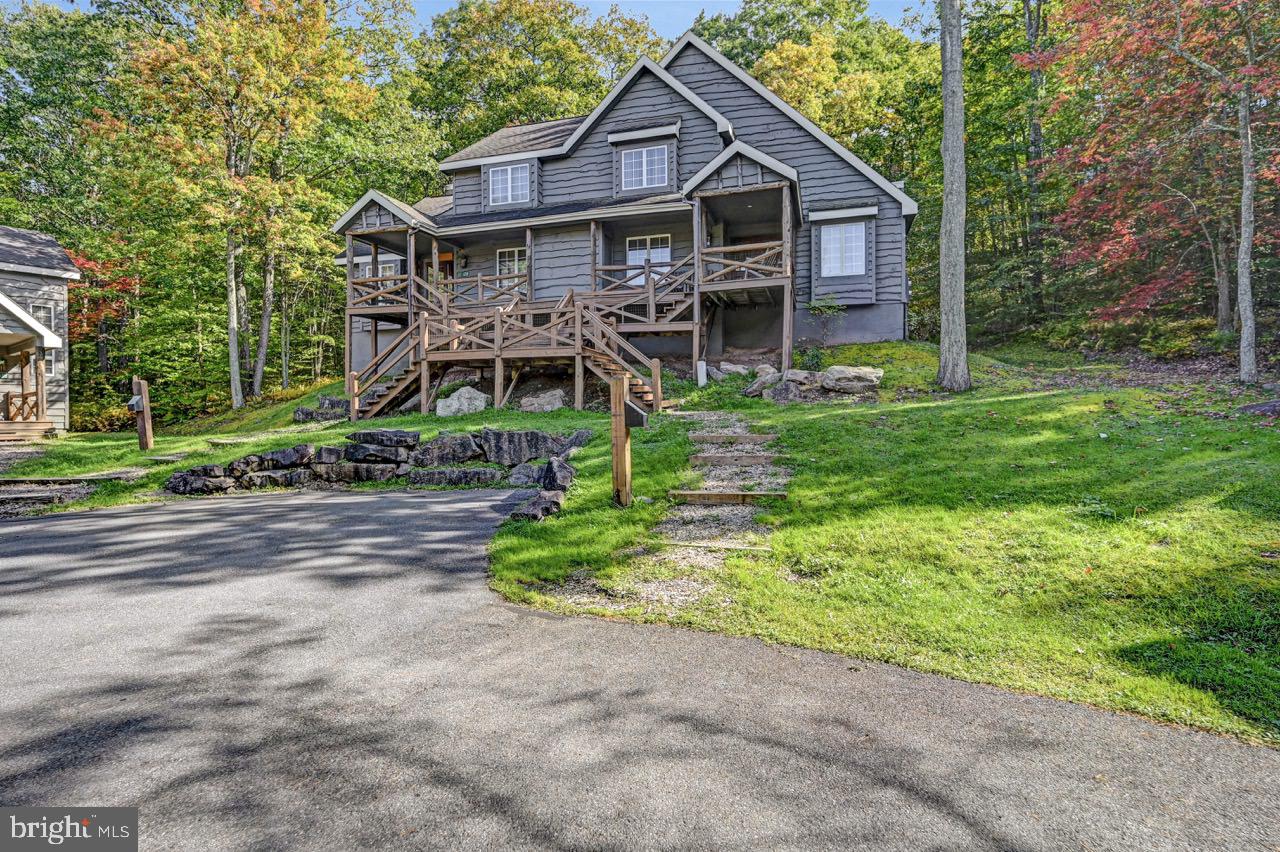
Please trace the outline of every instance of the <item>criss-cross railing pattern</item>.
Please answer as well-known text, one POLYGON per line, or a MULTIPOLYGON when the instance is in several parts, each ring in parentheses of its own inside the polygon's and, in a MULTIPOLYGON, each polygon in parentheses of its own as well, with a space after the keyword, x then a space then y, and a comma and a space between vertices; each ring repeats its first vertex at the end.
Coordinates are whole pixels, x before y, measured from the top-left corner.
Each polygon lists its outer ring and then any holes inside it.
POLYGON ((24 421, 40 419, 39 395, 37 391, 23 392, 6 392, 0 395, 0 413, 5 421, 24 421))
POLYGON ((594 289, 583 296, 620 323, 660 323, 677 315, 693 299, 695 272, 693 253, 675 262, 654 264, 651 260, 641 264, 598 266, 594 289))
POLYGON ((705 247, 701 251, 704 268, 702 278, 702 286, 713 285, 722 282, 735 282, 778 278, 787 274, 782 240, 733 245, 705 247))

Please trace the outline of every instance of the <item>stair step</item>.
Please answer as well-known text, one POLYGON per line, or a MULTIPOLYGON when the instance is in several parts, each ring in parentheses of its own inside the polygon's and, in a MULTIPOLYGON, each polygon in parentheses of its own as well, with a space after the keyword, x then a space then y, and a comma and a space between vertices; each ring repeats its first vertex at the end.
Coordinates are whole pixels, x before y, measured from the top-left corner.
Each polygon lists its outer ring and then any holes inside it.
POLYGON ((698 454, 690 456, 690 463, 694 465, 751 466, 773 464, 778 455, 770 453, 760 453, 758 454, 698 454))
POLYGON ((739 443, 744 444, 763 444, 777 439, 777 434, 741 434, 719 433, 693 433, 688 436, 696 443, 731 444, 739 443))
POLYGON ((737 491, 672 490, 667 493, 670 498, 679 502, 695 505, 720 505, 733 504, 737 505, 758 503, 770 499, 786 499, 786 492, 768 491, 755 492, 737 491))

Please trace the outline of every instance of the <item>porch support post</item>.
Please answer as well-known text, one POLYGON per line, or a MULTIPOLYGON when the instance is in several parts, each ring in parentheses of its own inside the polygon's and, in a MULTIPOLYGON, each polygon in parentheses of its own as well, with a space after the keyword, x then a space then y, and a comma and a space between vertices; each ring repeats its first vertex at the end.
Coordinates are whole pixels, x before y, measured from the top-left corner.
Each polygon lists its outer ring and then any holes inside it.
POLYGON ((597 221, 593 219, 590 223, 590 238, 591 270, 590 291, 595 291, 598 286, 599 242, 599 226, 597 221))
POLYGON ((406 237, 406 275, 405 279, 408 322, 412 323, 415 315, 415 290, 414 277, 416 269, 416 236, 414 230, 408 229, 406 237))
POLYGON ((47 411, 46 396, 46 362, 43 349, 37 351, 37 356, 33 365, 34 373, 34 382, 36 394, 36 410, 35 414, 36 420, 41 421, 45 420, 47 411))
POLYGON ((782 250, 784 282, 782 345, 782 371, 791 370, 794 329, 794 285, 793 244, 794 240, 792 215, 789 188, 784 186, 781 191, 782 195, 782 250))
POLYGON ((532 300, 535 294, 534 283, 534 248, 533 231, 532 227, 526 227, 525 232, 526 272, 526 298, 532 300))
POLYGON ((705 375, 699 372, 698 363, 700 359, 702 308, 701 286, 703 275, 703 256, 704 228, 702 202, 700 197, 694 195, 692 211, 692 227, 694 250, 693 300, 692 329, 691 333, 692 343, 692 367, 695 379, 700 384, 705 383, 705 375))
POLYGON ((432 237, 431 244, 432 255, 431 260, 431 265, 432 279, 433 283, 439 279, 440 274, 439 245, 439 241, 436 237, 432 237))
POLYGON ((352 341, 352 325, 351 310, 354 297, 352 282, 355 276, 354 269, 354 251, 355 241, 349 232, 345 235, 346 247, 347 301, 344 321, 345 325, 344 330, 345 339, 344 352, 344 376, 348 377, 346 390, 348 397, 353 392, 349 378, 352 372, 352 359, 351 355, 352 341))
POLYGON ((504 391, 504 360, 501 354, 503 349, 502 334, 502 309, 497 307, 494 311, 494 349, 495 353, 494 374, 494 405, 495 409, 501 408, 504 391))

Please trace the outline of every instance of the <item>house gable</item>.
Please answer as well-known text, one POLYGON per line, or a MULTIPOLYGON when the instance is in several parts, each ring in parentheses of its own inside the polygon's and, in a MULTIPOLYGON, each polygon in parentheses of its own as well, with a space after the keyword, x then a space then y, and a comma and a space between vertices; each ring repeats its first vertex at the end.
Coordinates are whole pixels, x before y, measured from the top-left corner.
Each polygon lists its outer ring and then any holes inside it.
POLYGON ((915 214, 917 205, 904 192, 823 133, 752 78, 692 34, 682 37, 662 61, 665 68, 732 122, 738 140, 796 170, 803 199, 803 218, 798 231, 796 258, 797 294, 800 301, 812 301, 813 263, 809 216, 811 211, 835 208, 877 207, 874 267, 875 286, 841 294, 843 304, 905 301, 907 294, 905 256, 906 218, 915 214))
POLYGON ((608 108, 590 123, 584 122, 582 135, 575 140, 572 154, 544 160, 541 168, 543 201, 548 206, 586 198, 606 199, 628 194, 621 190, 618 168, 619 150, 663 144, 669 145, 668 182, 665 187, 651 189, 647 195, 677 193, 683 183, 724 148, 720 122, 672 88, 670 76, 645 67, 632 77, 627 87, 606 103, 608 108))

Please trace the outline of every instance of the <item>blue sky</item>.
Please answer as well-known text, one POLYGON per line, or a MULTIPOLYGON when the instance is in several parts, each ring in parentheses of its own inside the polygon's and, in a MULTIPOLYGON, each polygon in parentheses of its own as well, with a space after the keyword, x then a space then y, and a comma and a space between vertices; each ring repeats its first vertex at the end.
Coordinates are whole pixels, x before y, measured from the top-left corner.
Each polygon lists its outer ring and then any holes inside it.
MULTIPOLYGON (((740 0, 699 0, 693 3, 682 0, 619 0, 618 5, 630 14, 643 14, 648 16, 656 31, 665 38, 675 38, 689 28, 701 10, 705 9, 708 14, 731 13, 739 6, 740 0)), ((896 25, 902 22, 904 9, 917 5, 916 0, 869 0, 869 13, 896 25)), ((455 5, 456 0, 413 0, 419 22, 425 26, 432 16, 455 5)), ((597 15, 606 14, 611 3, 607 0, 577 0, 597 15)), ((90 8, 88 0, 73 2, 66 0, 51 0, 57 5, 67 8, 90 8)), ((0 7, 15 8, 20 5, 20 0, 0 0, 0 7)))
MULTIPOLYGON (((740 4, 740 0, 699 0, 693 3, 682 0, 617 0, 617 5, 630 14, 646 14, 656 30, 663 37, 674 38, 682 34, 689 28, 701 10, 705 10, 708 15, 720 13, 733 13, 740 4)), ((896 24, 901 24, 904 9, 916 5, 912 0, 869 0, 869 10, 872 15, 896 24)), ((414 5, 420 19, 424 24, 434 15, 455 5, 451 0, 415 0, 414 5)), ((607 13, 612 3, 608 0, 576 0, 598 16, 607 13)))

